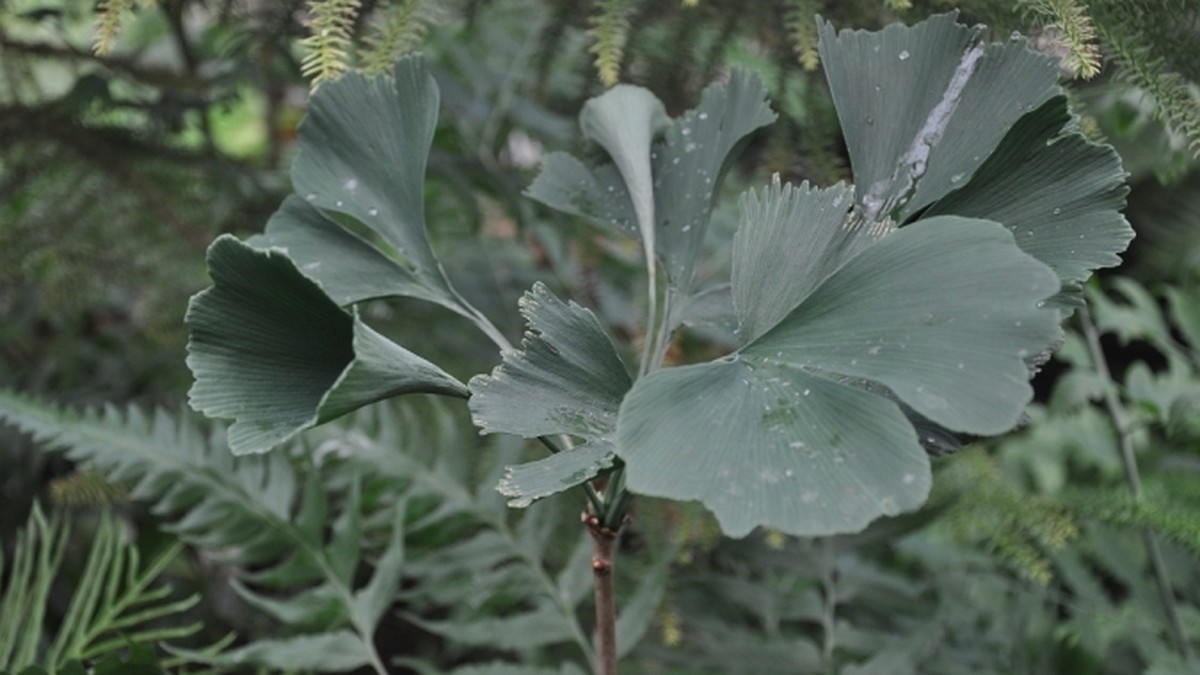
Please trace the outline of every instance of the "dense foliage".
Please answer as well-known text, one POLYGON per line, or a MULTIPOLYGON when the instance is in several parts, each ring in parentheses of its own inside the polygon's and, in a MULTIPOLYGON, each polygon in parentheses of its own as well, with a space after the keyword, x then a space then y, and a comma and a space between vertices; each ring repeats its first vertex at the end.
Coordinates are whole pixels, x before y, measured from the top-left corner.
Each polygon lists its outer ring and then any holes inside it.
MULTIPOLYGON (((873 209, 868 153, 897 128, 847 121, 844 85, 815 71, 839 65, 817 47, 816 10, 839 26, 920 20, 946 3, 793 3, 787 16, 724 2, 349 2, 279 3, 203 2, 107 3, 99 34, 90 2, 9 2, 0 7, 3 113, 0 117, 0 313, 0 417, 14 426, 1 439, 0 671, 76 672, 84 661, 98 672, 243 671, 250 663, 271 671, 584 673, 593 659, 590 542, 578 524, 579 492, 513 511, 630 460, 618 448, 663 431, 640 419, 637 431, 587 420, 586 410, 622 415, 622 397, 660 385, 626 370, 647 343, 664 374, 725 367, 720 357, 767 334, 826 274, 769 279, 749 265, 783 249, 776 226, 838 200, 873 209), (207 241, 231 230, 212 250, 213 299, 229 281, 243 294, 276 290, 237 265, 270 265, 299 292, 289 313, 254 304, 242 317, 301 347, 314 317, 343 343, 285 424, 248 435, 184 411, 184 298, 207 284, 201 262, 207 241), (747 101, 742 120, 704 161, 727 180, 696 215, 708 236, 643 227, 634 204, 612 226, 609 203, 561 191, 575 175, 626 191, 631 184, 605 136, 602 95, 582 122, 597 146, 574 142, 574 116, 611 78, 646 85, 614 107, 685 129, 731 101, 747 101), (423 40, 426 57, 402 61, 412 82, 441 91, 432 119, 420 96, 394 101, 411 125, 361 119, 364 78, 423 40), (347 185, 338 162, 361 163, 387 134, 412 134, 431 149, 396 190, 392 174, 347 185), (583 420, 551 414, 563 399, 538 400, 549 371, 567 392, 586 392, 572 345, 583 334, 606 396, 582 401, 583 420), (647 332, 644 242, 650 232, 661 248, 659 314, 672 328, 647 332), (411 396, 375 405, 296 435, 363 402, 413 389, 371 377, 419 372, 421 385, 472 403, 411 396), (312 206, 339 211, 335 190, 376 191, 335 230, 312 206), (547 468, 545 446, 498 433, 475 437, 473 420, 486 431, 584 441, 547 468), (289 183, 281 171, 297 152, 294 129, 309 87, 302 70, 318 81, 289 183), (388 207, 389 222, 421 224, 388 234, 360 227, 388 207), (343 398, 325 392, 349 362, 359 364, 343 398), (529 335, 499 363, 492 343, 506 344, 528 322, 529 335), (775 302, 729 316, 729 297, 775 302), (601 223, 575 227, 534 201, 601 223), (263 440, 281 444, 267 455, 231 456, 263 440), (337 252, 366 274, 337 276, 337 252), (862 187, 811 188, 845 178, 862 187), (360 144, 342 157, 318 151, 360 144), (337 307, 361 301, 353 317, 337 307)), ((1189 206, 1199 199, 1187 149, 1189 51, 1170 47, 1194 32, 1196 8, 1183 1, 1126 21, 1122 2, 960 2, 965 16, 1041 33, 1035 43, 1091 82, 1034 89, 969 173, 945 166, 949 194, 889 204, 900 237, 862 261, 829 304, 849 303, 907 240, 930 260, 910 282, 935 293, 978 271, 977 287, 957 293, 964 305, 1008 301, 986 273, 1003 241, 965 230, 954 260, 930 229, 948 219, 994 218, 1016 231, 1061 208, 1069 234, 1026 256, 1010 245, 996 266, 1051 285, 1011 302, 1024 308, 1068 285, 1050 304, 1073 307, 1059 350, 1033 382, 1038 392, 1019 430, 984 442, 957 432, 995 433, 1012 423, 919 425, 931 438, 908 455, 914 468, 876 476, 921 493, 847 521, 799 522, 706 501, 725 531, 750 536, 727 540, 704 507, 640 498, 619 543, 617 643, 623 672, 1186 673, 1199 623, 1200 520, 1195 457, 1200 431, 1200 278, 1189 206), (1080 135, 1108 134, 1132 175, 1129 217, 1139 235, 1123 271, 1080 286, 1091 267, 1116 263, 1098 222, 1118 228, 1123 179, 1114 156, 1080 135), (1049 138, 1076 171, 1060 177, 1033 152, 1049 138), (812 538, 784 535, 849 532, 882 513, 915 508, 854 533, 812 538)), ((688 404, 670 412, 695 431, 716 411, 688 404)), ((986 415, 1015 419, 1022 395, 983 404, 986 415)), ((894 47, 916 66, 925 41, 894 47)), ((643 471, 639 491, 703 499, 652 486, 643 471)), ((1034 355, 1055 344, 1043 336, 1020 348, 1034 355)), ((663 150, 690 156, 683 133, 663 150)), ((220 390, 192 394, 220 410, 220 390)), ((698 431, 689 448, 723 445, 698 431)), ((909 409, 896 425, 928 424, 909 409)), ((863 384, 864 399, 895 403, 863 384)), ((954 394, 964 404, 984 386, 954 394)), ((1014 88, 984 87, 1007 100, 1014 88)))

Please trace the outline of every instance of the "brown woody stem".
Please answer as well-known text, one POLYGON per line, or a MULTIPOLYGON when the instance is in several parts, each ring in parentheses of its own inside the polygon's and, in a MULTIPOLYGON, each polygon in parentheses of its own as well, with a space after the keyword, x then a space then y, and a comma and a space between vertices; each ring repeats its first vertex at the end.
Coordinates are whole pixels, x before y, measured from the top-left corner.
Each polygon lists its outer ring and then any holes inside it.
POLYGON ((596 516, 584 513, 584 521, 593 539, 593 549, 592 566, 594 581, 596 620, 595 648, 596 654, 596 675, 616 675, 616 609, 614 591, 615 554, 618 531, 607 528, 596 516))

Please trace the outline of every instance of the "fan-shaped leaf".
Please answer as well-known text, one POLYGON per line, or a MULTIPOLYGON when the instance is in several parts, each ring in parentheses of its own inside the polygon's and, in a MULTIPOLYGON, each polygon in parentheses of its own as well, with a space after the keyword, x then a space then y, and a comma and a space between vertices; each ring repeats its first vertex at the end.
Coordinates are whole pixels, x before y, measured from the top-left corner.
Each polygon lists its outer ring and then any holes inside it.
POLYGON ((1133 238, 1133 231, 1121 213, 1128 190, 1119 157, 1111 147, 1094 144, 1077 131, 1070 130, 1071 117, 1064 97, 1057 96, 1017 122, 993 153, 976 172, 969 183, 933 204, 924 216, 950 214, 998 221, 1013 231, 1018 245, 1026 252, 1050 266, 1066 286, 1077 285, 1088 278, 1095 268, 1116 266, 1120 261, 1119 255, 1133 238))
POLYGON ((762 360, 776 359, 815 371, 827 371, 881 383, 919 413, 950 429, 977 434, 1001 433, 1015 425, 1031 394, 1024 357, 1049 348, 1059 335, 1056 312, 1038 309, 1040 302, 1057 291, 1057 279, 1049 269, 1015 247, 1011 233, 993 222, 940 216, 920 221, 891 234, 849 261, 776 326, 742 350, 746 356, 762 360))
MULTIPOLYGON (((798 534, 813 535, 857 531, 876 517, 916 507, 923 501, 929 485, 928 460, 900 406, 886 396, 854 384, 859 379, 881 385, 919 413, 945 426, 978 433, 994 433, 1012 427, 1031 394, 1023 356, 1046 348, 1057 336, 1057 314, 1037 305, 1057 289, 1057 279, 1049 269, 1018 250, 1009 232, 995 223, 948 217, 924 220, 874 241, 843 231, 844 211, 831 208, 839 192, 774 189, 761 203, 749 198, 742 206, 761 211, 764 205, 788 206, 776 218, 743 219, 738 266, 758 264, 751 251, 769 248, 781 228, 813 228, 800 242, 817 246, 836 260, 853 254, 772 327, 767 320, 783 311, 774 293, 741 293, 738 282, 763 283, 754 272, 734 270, 734 296, 749 305, 737 310, 759 324, 745 336, 759 335, 731 358, 709 364, 659 371, 637 382, 620 407, 617 453, 625 460, 628 485, 633 491, 681 499, 698 499, 715 512, 725 532, 740 537, 759 524, 798 534), (769 304, 762 312, 754 302, 769 304)), ((820 271, 802 275, 778 269, 802 289, 820 271)))
POLYGON ((929 459, 917 442, 914 431, 894 403, 788 365, 766 365, 743 359, 723 361, 660 371, 637 382, 621 410, 618 451, 626 462, 626 483, 634 492, 677 499, 699 500, 715 514, 726 535, 741 537, 760 524, 803 536, 859 531, 878 516, 914 508, 923 502, 930 486, 929 459))
POLYGON ((424 211, 424 181, 426 164, 437 120, 439 100, 438 88, 419 55, 401 58, 390 75, 372 78, 352 72, 322 86, 312 98, 305 122, 300 126, 300 151, 290 171, 296 192, 322 211, 348 215, 382 236, 403 255, 417 277, 433 291, 452 298, 448 284, 428 242, 424 211))
POLYGON ((368 403, 405 393, 422 392, 466 396, 465 386, 429 362, 396 345, 338 307, 315 282, 301 274, 290 259, 277 250, 259 251, 226 235, 210 246, 209 263, 214 286, 192 298, 186 319, 190 331, 188 364, 197 379, 188 396, 193 408, 214 416, 235 418, 228 441, 235 453, 266 451, 304 429, 320 424, 368 403))
POLYGON ((573 156, 560 152, 547 154, 543 161, 540 173, 526 191, 527 196, 561 212, 589 219, 595 224, 609 230, 640 239, 636 213, 629 194, 616 167, 612 164, 602 164, 592 170, 573 156))
POLYGON ((593 478, 613 466, 613 445, 611 440, 599 440, 583 444, 532 462, 507 467, 505 476, 497 486, 499 492, 511 498, 507 505, 521 508, 529 506, 533 501, 562 492, 593 478))
POLYGON ((835 30, 830 23, 822 21, 820 51, 849 152, 855 178, 857 199, 866 219, 877 222, 892 214, 902 221, 967 181, 995 149, 1014 122, 1058 93, 1056 60, 1031 51, 1020 37, 1005 44, 980 45, 981 29, 958 25, 955 12, 936 16, 913 27, 894 24, 878 32, 835 30))
POLYGON ((316 281, 338 305, 347 306, 367 299, 390 296, 416 297, 458 309, 456 304, 446 302, 443 295, 432 291, 409 270, 368 242, 322 214, 318 209, 296 196, 289 196, 269 220, 264 234, 250 238, 247 243, 258 248, 283 250, 306 275, 316 281))
POLYGON ((790 184, 782 186, 777 176, 772 185, 758 194, 750 190, 742 196, 740 224, 734 242, 733 300, 739 323, 743 342, 753 340, 777 323, 811 293, 816 286, 856 254, 895 229, 887 223, 869 225, 851 214, 852 190, 842 184, 823 190, 811 189, 806 182, 796 189, 790 184))
POLYGON ((668 124, 660 102, 644 89, 623 84, 589 102, 580 118, 585 133, 605 147, 613 161, 591 169, 573 157, 558 152, 548 156, 526 195, 560 211, 585 217, 602 226, 641 238, 663 263, 673 287, 690 294, 693 267, 708 224, 712 203, 727 167, 752 132, 776 119, 765 99, 765 88, 755 73, 735 69, 727 84, 713 84, 705 89, 700 105, 668 124), (650 144, 655 132, 664 130, 662 142, 650 144))
POLYGON ((580 115, 580 123, 583 134, 604 148, 622 177, 637 220, 637 226, 645 248, 648 264, 653 264, 656 249, 654 225, 655 206, 653 178, 651 166, 651 140, 670 122, 662 103, 646 89, 629 85, 618 85, 586 103, 580 115))
POLYGON ((574 303, 563 303, 540 282, 521 299, 520 308, 530 327, 520 352, 508 353, 490 375, 477 376, 470 381, 472 396, 469 403, 475 423, 485 433, 510 433, 530 438, 565 433, 585 439, 585 445, 533 463, 511 468, 499 489, 513 499, 512 505, 527 505, 534 500, 575 486, 611 465, 611 440, 620 403, 631 383, 625 366, 598 320, 590 311, 574 303))
POLYGON ((752 132, 773 122, 777 118, 766 101, 765 87, 756 73, 736 68, 731 74, 728 84, 713 83, 704 90, 699 106, 683 114, 665 131, 662 145, 654 155, 655 198, 660 253, 673 286, 687 293, 691 291, 693 267, 707 228, 714 197, 726 170, 752 132))

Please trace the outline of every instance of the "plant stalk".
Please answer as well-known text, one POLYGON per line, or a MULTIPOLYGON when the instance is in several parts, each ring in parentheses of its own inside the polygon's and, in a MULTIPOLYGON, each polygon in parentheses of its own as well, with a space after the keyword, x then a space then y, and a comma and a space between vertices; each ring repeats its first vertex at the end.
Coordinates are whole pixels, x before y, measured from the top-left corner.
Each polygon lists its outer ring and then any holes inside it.
MULTIPOLYGON (((1142 486, 1132 439, 1132 427, 1129 416, 1117 392, 1117 385, 1112 376, 1101 345, 1098 331, 1086 305, 1079 309, 1080 323, 1089 348, 1095 370, 1104 383, 1104 397, 1107 410, 1117 431, 1122 463, 1127 483, 1136 505, 1143 499, 1142 486)), ((1158 540, 1151 528, 1143 526, 1141 533, 1157 584, 1172 637, 1180 653, 1188 663, 1194 662, 1195 656, 1188 640, 1179 614, 1172 584, 1158 540)))
POLYGON ((596 619, 595 642, 596 660, 595 675, 616 675, 616 608, 614 590, 615 555, 618 532, 604 526, 594 515, 586 521, 593 540, 592 568, 593 572, 596 619))
POLYGON ((836 643, 835 629, 837 600, 836 575, 836 552, 833 537, 825 537, 822 542, 824 557, 823 571, 824 609, 822 619, 823 635, 822 658, 826 673, 835 673, 834 654, 836 643))

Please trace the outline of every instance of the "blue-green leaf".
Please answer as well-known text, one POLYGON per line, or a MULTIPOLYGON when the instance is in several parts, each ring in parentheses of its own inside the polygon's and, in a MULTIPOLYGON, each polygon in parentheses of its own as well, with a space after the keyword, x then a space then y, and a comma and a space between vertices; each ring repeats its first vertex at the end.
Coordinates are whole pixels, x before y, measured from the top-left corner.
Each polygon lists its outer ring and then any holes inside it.
POLYGON ((443 294, 433 291, 408 269, 370 243, 324 215, 321 211, 297 196, 289 196, 269 220, 264 234, 250 238, 247 243, 261 249, 273 248, 284 251, 307 276, 315 280, 338 305, 345 306, 373 298, 396 296, 414 297, 445 305, 457 310, 457 305, 447 302, 443 294))
MULTIPOLYGON (((995 433, 1013 426, 1031 395, 1024 356, 1046 349, 1057 337, 1058 313, 1038 306, 1059 288, 1054 272, 1016 248, 1011 233, 998 224, 945 216, 916 223, 867 244, 796 301, 800 303, 771 325, 766 317, 778 316, 780 300, 771 293, 740 293, 738 280, 759 281, 755 273, 735 271, 734 295, 751 306, 738 308, 742 316, 764 318, 743 336, 754 339, 735 354, 717 362, 656 372, 636 383, 620 408, 616 451, 625 462, 629 489, 650 495, 699 500, 714 512, 727 535, 742 536, 758 524, 805 536, 858 531, 875 518, 917 507, 930 487, 928 460, 912 424, 892 396, 940 425, 976 433, 995 433), (755 301, 771 306, 761 312, 755 301)), ((840 216, 815 217, 837 194, 799 189, 788 194, 798 202, 785 211, 797 217, 744 226, 809 228, 805 242, 837 242, 845 222, 840 216)), ((778 267, 776 271, 803 288, 810 277, 778 267)), ((755 256, 735 256, 737 265, 756 265, 755 256)), ((751 232, 744 242, 771 239, 751 232)))
POLYGON ((646 253, 648 264, 653 264, 655 253, 655 206, 653 178, 651 166, 651 140, 670 122, 662 103, 646 89, 629 85, 619 85, 586 103, 580 115, 580 125, 585 136, 594 141, 606 151, 622 177, 637 220, 637 225, 646 253))
POLYGON ((424 210, 424 182, 426 165, 437 121, 439 94, 435 81, 419 56, 402 57, 390 74, 372 78, 353 72, 321 87, 312 97, 305 121, 300 128, 299 153, 290 171, 296 193, 324 212, 347 215, 377 233, 403 256, 418 279, 435 291, 449 295, 449 286, 428 242, 424 210))
POLYGON ((527 505, 533 500, 577 485, 611 465, 611 437, 615 429, 617 410, 631 382, 625 366, 598 320, 590 311, 572 302, 564 303, 539 282, 523 297, 519 306, 530 327, 520 351, 505 354, 503 362, 489 375, 478 375, 469 382, 472 395, 469 403, 475 423, 485 433, 511 433, 529 438, 566 433, 583 439, 588 444, 526 466, 511 467, 500 491, 513 498, 512 505, 527 505))
POLYGON ((816 286, 851 258, 895 229, 886 223, 868 224, 850 212, 853 202, 851 189, 841 184, 822 190, 811 188, 806 183, 797 188, 780 184, 778 177, 761 195, 751 190, 742 196, 740 223, 734 242, 733 299, 743 343, 753 340, 777 323, 811 293, 816 286))
POLYGON ((885 399, 814 375, 801 368, 737 359, 663 370, 638 381, 621 409, 618 450, 626 463, 626 483, 632 491, 647 495, 700 501, 715 514, 724 533, 740 538, 760 524, 797 535, 813 536, 858 531, 877 517, 915 508, 925 500, 930 484, 929 460, 897 405, 885 399))
POLYGON ((1064 97, 1057 96, 1017 122, 995 151, 975 173, 969 183, 933 204, 924 216, 951 214, 997 221, 1012 230, 1021 249, 1048 265, 1057 273, 1064 286, 1077 286, 1088 278, 1095 268, 1116 266, 1120 261, 1118 254, 1126 248, 1135 234, 1121 213, 1128 190, 1119 157, 1111 147, 1094 144, 1071 127, 1071 117, 1064 97))
POLYGON ((466 397, 466 386, 431 363, 391 342, 339 307, 316 283, 301 273, 287 256, 275 250, 259 251, 228 235, 215 240, 209 251, 209 268, 215 286, 193 297, 185 320, 189 328, 188 364, 197 379, 188 395, 192 407, 208 415, 235 419, 229 431, 229 444, 235 453, 263 452, 304 430, 372 402, 406 393, 424 392, 466 397))
POLYGON ((939 217, 920 221, 888 236, 849 261, 776 326, 742 350, 746 356, 795 364, 814 372, 827 371, 881 383, 919 413, 952 430, 980 434, 1000 433, 1014 426, 1032 394, 1024 357, 1050 348, 1059 336, 1057 312, 1038 308, 1038 304, 1058 290, 1058 279, 1048 268, 1015 247, 1011 233, 995 223, 954 217, 939 217))
POLYGON ((879 221, 893 214, 902 221, 970 179, 1018 119, 1058 93, 1056 59, 1030 51, 1021 37, 1003 44, 981 44, 982 29, 958 25, 955 12, 936 16, 910 28, 896 23, 876 32, 843 30, 836 33, 831 23, 821 21, 820 52, 849 153, 855 179, 857 201, 866 220, 879 221))
POLYGON ((713 83, 704 90, 699 106, 683 114, 665 131, 662 144, 653 156, 658 244, 667 273, 674 287, 690 294, 694 264, 706 232, 714 198, 726 170, 752 132, 773 122, 776 118, 766 101, 765 88, 760 78, 750 70, 734 69, 727 84, 713 83))

